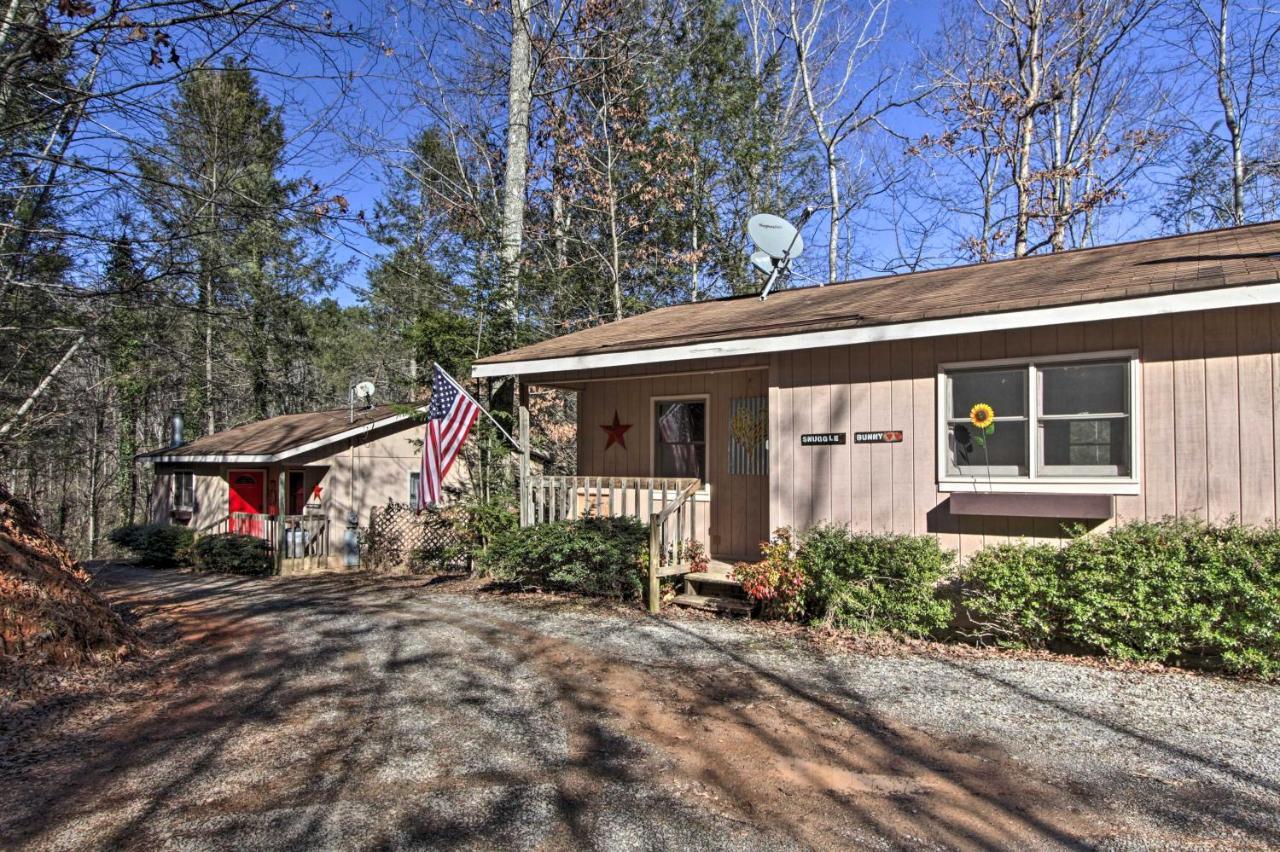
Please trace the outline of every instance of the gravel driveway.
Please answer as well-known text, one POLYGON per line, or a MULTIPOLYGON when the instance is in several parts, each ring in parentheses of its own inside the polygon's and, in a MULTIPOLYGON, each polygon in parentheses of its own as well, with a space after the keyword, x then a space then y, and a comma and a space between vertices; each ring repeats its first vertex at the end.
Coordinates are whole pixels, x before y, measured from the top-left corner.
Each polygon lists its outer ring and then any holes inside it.
POLYGON ((0 716, 0 846, 23 848, 599 848, 603 849, 1280 847, 1280 688, 1178 673, 1119 671, 1050 660, 967 654, 856 653, 821 648, 755 624, 691 617, 650 618, 637 611, 456 590, 424 580, 339 576, 253 580, 110 567, 97 581, 164 648, 162 658, 128 684, 81 690, 52 707, 9 706, 0 716))

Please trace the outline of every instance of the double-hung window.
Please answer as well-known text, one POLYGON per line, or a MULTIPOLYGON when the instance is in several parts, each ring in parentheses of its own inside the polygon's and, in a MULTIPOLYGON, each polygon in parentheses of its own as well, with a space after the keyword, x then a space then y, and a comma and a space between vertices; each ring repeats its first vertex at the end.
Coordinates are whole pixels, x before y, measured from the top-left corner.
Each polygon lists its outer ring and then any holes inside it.
POLYGON ((1135 466, 1137 438, 1138 361, 1133 353, 1115 354, 998 361, 941 366, 939 374, 940 407, 940 481, 944 490, 1055 491, 1082 493, 1137 493, 1135 466), (994 410, 994 429, 988 434, 971 421, 972 410, 982 403, 994 410))
POLYGON ((173 475, 173 483, 174 489, 173 500, 174 510, 191 511, 195 509, 194 472, 190 471, 176 471, 173 475))

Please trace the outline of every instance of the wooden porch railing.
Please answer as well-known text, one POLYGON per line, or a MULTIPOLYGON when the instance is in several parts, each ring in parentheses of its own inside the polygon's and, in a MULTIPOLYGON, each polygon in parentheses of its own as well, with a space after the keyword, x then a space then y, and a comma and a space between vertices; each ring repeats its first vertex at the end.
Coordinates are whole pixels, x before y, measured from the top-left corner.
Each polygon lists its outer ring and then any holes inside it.
MULTIPOLYGON (((327 557, 329 553, 328 518, 322 515, 285 515, 284 559, 316 557, 327 557)), ((221 521, 198 530, 197 534, 228 532, 251 536, 265 540, 274 553, 276 546, 279 520, 277 516, 264 514, 235 512, 230 514, 221 521)))
POLYGON ((659 609, 658 585, 660 577, 686 573, 688 564, 686 543, 690 538, 706 544, 698 523, 698 506, 694 496, 703 488, 699 479, 667 477, 609 477, 530 475, 521 508, 522 525, 526 526, 588 516, 630 516, 649 523, 650 531, 648 582, 649 610, 656 613, 659 609))
POLYGON ((227 532, 230 515, 228 514, 193 530, 196 537, 208 534, 222 533, 227 532))

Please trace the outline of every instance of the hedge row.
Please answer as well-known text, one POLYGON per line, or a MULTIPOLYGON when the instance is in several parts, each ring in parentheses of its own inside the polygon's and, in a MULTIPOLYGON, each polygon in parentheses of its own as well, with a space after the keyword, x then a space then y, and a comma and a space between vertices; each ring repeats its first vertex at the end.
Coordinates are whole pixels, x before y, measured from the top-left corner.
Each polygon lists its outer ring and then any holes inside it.
POLYGON ((164 524, 136 524, 117 528, 108 534, 108 541, 133 554, 140 566, 156 569, 193 567, 212 572, 257 576, 271 573, 273 567, 270 550, 266 542, 256 537, 231 533, 206 535, 196 539, 193 530, 184 526, 164 524))
POLYGON ((192 561, 193 531, 188 527, 166 524, 132 524, 114 529, 107 536, 111 543, 133 554, 139 564, 147 568, 164 569, 188 566, 192 561))
POLYGON ((1211 525, 1188 520, 1171 520, 1155 523, 1131 523, 1100 535, 1079 536, 1062 548, 1011 544, 985 549, 971 560, 963 577, 966 606, 985 634, 1007 644, 1026 647, 1048 647, 1089 652, 1120 659, 1220 666, 1228 670, 1274 677, 1280 674, 1280 531, 1229 524, 1211 525))
POLYGON ((1098 654, 1118 659, 1213 667, 1268 677, 1280 676, 1280 531, 1229 524, 1211 525, 1187 519, 1124 525, 1101 534, 1079 535, 1063 547, 1013 542, 980 550, 957 576, 953 555, 928 536, 854 534, 842 527, 818 526, 798 536, 793 547, 791 531, 779 529, 760 563, 737 565, 736 574, 767 615, 867 632, 880 631, 1098 654))

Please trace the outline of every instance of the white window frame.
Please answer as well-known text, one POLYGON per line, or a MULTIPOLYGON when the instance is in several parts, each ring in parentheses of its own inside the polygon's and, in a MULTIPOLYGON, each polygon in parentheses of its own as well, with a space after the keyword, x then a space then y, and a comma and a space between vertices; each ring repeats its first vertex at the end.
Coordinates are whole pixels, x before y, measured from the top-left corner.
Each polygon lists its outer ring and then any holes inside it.
MULTIPOLYGON (((656 466, 658 441, 657 422, 657 408, 659 403, 668 402, 684 402, 699 401, 704 403, 704 439, 706 474, 701 489, 694 494, 701 503, 709 498, 712 460, 712 396, 708 393, 689 393, 685 394, 654 395, 649 397, 649 473, 651 478, 657 479, 656 466)), ((673 499, 679 491, 655 491, 665 499, 673 499)))
POLYGON ((194 471, 189 469, 178 469, 173 471, 173 509, 176 511, 194 511, 196 507, 196 476, 194 471), (191 477, 190 503, 185 505, 180 502, 181 496, 181 490, 178 483, 178 478, 183 475, 191 477))
POLYGON ((409 505, 416 508, 418 497, 421 492, 422 484, 420 471, 409 471, 406 482, 407 492, 407 501, 409 505), (415 488, 415 478, 418 482, 415 488))
POLYGON ((935 424, 936 428, 937 481, 939 492, 1095 494, 1118 495, 1135 495, 1140 493, 1140 472, 1143 453, 1141 442, 1142 398, 1140 359, 1137 350, 1116 350, 1073 354, 941 363, 937 367, 935 424), (1129 474, 1125 476, 1046 475, 1040 472, 1039 426, 1042 403, 1038 367, 1077 363, 1128 361, 1129 430, 1129 474), (1027 386, 1028 475, 955 474, 948 471, 948 447, 950 400, 948 373, 966 370, 1023 367, 1028 371, 1027 386))

